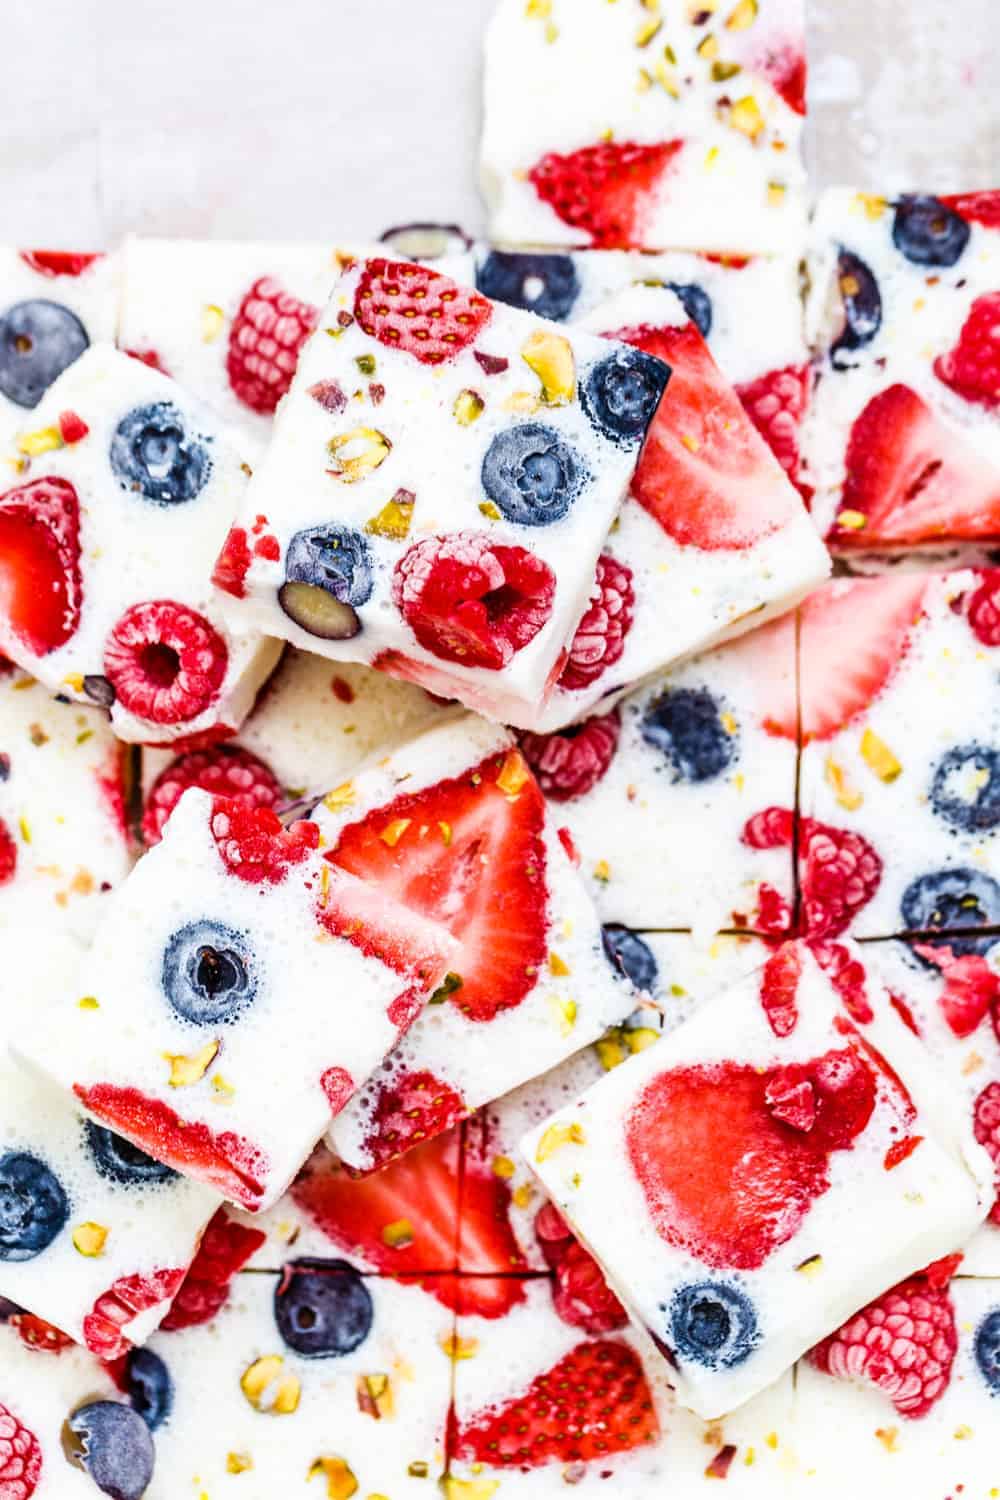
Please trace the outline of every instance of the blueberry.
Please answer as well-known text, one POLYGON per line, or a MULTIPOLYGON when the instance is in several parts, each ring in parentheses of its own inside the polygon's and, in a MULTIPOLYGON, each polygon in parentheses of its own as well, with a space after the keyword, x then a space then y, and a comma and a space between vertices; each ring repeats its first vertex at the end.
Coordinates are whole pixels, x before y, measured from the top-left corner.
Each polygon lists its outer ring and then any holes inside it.
POLYGON ((481 476, 482 487, 507 520, 526 527, 546 526, 564 518, 590 476, 578 453, 552 429, 540 423, 525 423, 496 433, 483 460, 481 476))
POLYGON ((374 585, 372 556, 367 542, 361 533, 346 527, 323 524, 299 531, 292 539, 287 551, 284 583, 278 593, 279 604, 288 617, 310 634, 323 639, 348 639, 360 633, 361 623, 356 611, 370 599, 374 585))
POLYGON ((1000 1396, 1000 1306, 990 1311, 979 1325, 975 1335, 974 1350, 976 1363, 992 1395, 1000 1396))
POLYGON ((670 368, 665 362, 634 348, 622 346, 589 370, 581 385, 581 402, 588 417, 596 429, 609 439, 622 445, 633 445, 641 442, 656 411, 670 377, 670 368))
POLYGON ((636 933, 626 926, 618 924, 605 924, 602 929, 602 937, 605 953, 614 970, 625 975, 637 989, 652 993, 656 986, 658 975, 657 961, 647 943, 636 933))
POLYGON ((125 1385, 132 1409, 143 1419, 150 1431, 154 1431, 165 1422, 171 1413, 174 1397, 173 1382, 164 1361, 149 1348, 133 1348, 128 1354, 125 1367, 125 1385))
POLYGON ((641 720, 640 731, 643 739, 664 755, 673 781, 703 782, 719 777, 729 766, 737 755, 737 738, 725 726, 720 705, 710 691, 704 688, 665 690, 649 704, 641 720))
POLYGON ((231 1024, 255 998, 257 986, 250 946, 246 935, 217 922, 202 920, 189 923, 173 934, 167 943, 162 962, 161 979, 164 992, 173 1009, 185 1019, 198 1025, 231 1024))
POLYGON ((747 1296, 735 1286, 725 1282, 704 1281, 679 1288, 672 1297, 669 1309, 670 1332, 674 1348, 679 1358, 700 1364, 710 1369, 736 1367, 747 1359, 760 1339, 754 1306, 747 1296))
POLYGON ((905 929, 915 932, 949 931, 956 928, 1000 926, 1000 884, 987 875, 966 866, 919 876, 904 891, 901 901, 901 912, 905 929))
POLYGON ((838 258, 838 286, 844 321, 843 328, 831 348, 831 360, 834 367, 840 369, 850 366, 851 361, 846 356, 870 343, 879 331, 882 321, 882 303, 877 279, 865 261, 851 251, 841 248, 838 258))
POLYGON ((956 213, 935 197, 922 195, 903 195, 895 206, 892 234, 893 242, 900 253, 913 263, 921 266, 951 268, 961 258, 970 237, 970 226, 956 213))
POLYGON ((0 393, 20 407, 33 409, 58 376, 82 354, 89 344, 88 335, 80 319, 66 307, 48 300, 34 299, 12 305, 0 317, 0 393))
POLYGON ((155 1160, 130 1142, 109 1129, 86 1119, 84 1125, 86 1143, 99 1173, 104 1178, 125 1186, 155 1186, 176 1178, 178 1174, 171 1168, 155 1160))
POLYGON ((697 283, 687 283, 670 282, 666 284, 675 294, 681 302, 688 317, 704 338, 708 339, 713 323, 713 308, 711 299, 707 292, 697 283))
POLYGON ((374 1314, 371 1295, 361 1275, 345 1261, 316 1258, 303 1258, 287 1264, 274 1298, 274 1311, 279 1332, 288 1346, 308 1359, 348 1355, 362 1344, 370 1332, 374 1314))
POLYGON ((10 1151, 0 1156, 0 1261, 18 1262, 30 1260, 46 1249, 63 1229, 69 1215, 69 1201, 60 1181, 45 1163, 31 1153, 10 1151))
POLYGON ((482 293, 493 299, 555 321, 563 321, 569 317, 580 293, 580 282, 573 259, 569 255, 491 251, 477 271, 476 286, 482 293))
POLYGON ((113 1500, 141 1500, 152 1479, 155 1459, 154 1445, 149 1428, 143 1419, 132 1407, 116 1401, 97 1401, 81 1407, 68 1418, 67 1426, 74 1441, 78 1465, 86 1472, 98 1489, 113 1500))
POLYGON ((427 221, 419 221, 388 228, 380 237, 380 242, 388 245, 401 259, 429 262, 450 254, 458 254, 471 249, 473 241, 459 225, 427 221))
POLYGON ((952 748, 941 760, 933 776, 930 794, 931 806, 937 815, 955 828, 970 833, 993 830, 1000 822, 1000 754, 996 750, 975 744, 952 748))
POLYGON ((207 483, 212 467, 206 439, 188 431, 183 413, 170 401, 160 401, 133 408, 119 423, 112 437, 109 452, 110 465, 122 488, 158 505, 174 505, 194 500, 207 483))

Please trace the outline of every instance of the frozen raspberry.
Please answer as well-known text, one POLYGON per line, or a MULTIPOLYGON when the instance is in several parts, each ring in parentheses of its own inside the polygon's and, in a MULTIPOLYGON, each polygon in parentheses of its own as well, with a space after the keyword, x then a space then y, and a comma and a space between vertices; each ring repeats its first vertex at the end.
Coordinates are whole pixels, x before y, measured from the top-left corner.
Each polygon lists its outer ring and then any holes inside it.
POLYGON ((74 1347, 74 1340, 57 1328, 29 1312, 19 1312, 12 1315, 9 1320, 10 1326, 15 1328, 23 1344, 32 1349, 56 1355, 74 1347))
POLYGON ((938 997, 938 1006, 950 1030, 958 1037, 965 1038, 974 1033, 988 1014, 993 1013, 995 1026, 1000 1010, 1000 979, 980 953, 956 954, 948 945, 914 944, 914 952, 925 962, 939 969, 944 977, 944 985, 938 997))
POLYGON ((617 709, 603 716, 594 717, 550 735, 527 733, 521 736, 521 747, 545 795, 554 801, 569 801, 590 791, 605 775, 616 752, 620 731, 620 720, 617 709))
POLYGON ((270 883, 276 885, 282 882, 290 866, 300 864, 319 844, 319 826, 312 821, 297 821, 286 830, 270 807, 248 807, 231 798, 216 797, 212 808, 211 831, 223 860, 230 872, 250 884, 270 883))
POLYGON ((794 1031, 798 1021, 797 991, 801 973, 801 954, 798 948, 790 943, 779 947, 768 959, 761 973, 760 996, 762 1005, 773 1033, 778 1037, 786 1037, 794 1031))
POLYGON ((621 658, 626 637, 632 625, 635 601, 632 571, 609 554, 602 554, 597 563, 594 594, 573 638, 568 659, 559 680, 559 686, 568 691, 580 690, 589 686, 621 658))
POLYGON ((4 1405, 0 1403, 0 1497, 4 1500, 30 1500, 38 1484, 42 1467, 42 1451, 36 1436, 4 1405))
POLYGON ((213 571, 212 580, 217 587, 237 598, 245 598, 246 590, 245 580, 252 562, 252 555, 246 530, 234 525, 228 534, 213 571))
POLYGON ((128 1352, 130 1344, 122 1329, 141 1313, 173 1299, 184 1278, 184 1268, 164 1268, 145 1274, 138 1273, 118 1279, 96 1299, 92 1309, 83 1319, 84 1343, 89 1351, 110 1361, 128 1352))
POLYGON ((752 816, 745 824, 742 835, 742 842, 749 847, 762 850, 787 847, 791 845, 794 833, 794 815, 791 810, 771 806, 752 816))
POLYGON ((412 354, 423 364, 434 365, 447 361, 474 342, 492 317, 491 303, 475 291, 460 286, 436 271, 407 263, 378 258, 368 261, 356 291, 354 311, 362 330, 382 344, 412 354))
POLYGON ((949 1383, 958 1343, 954 1308, 946 1285, 955 1264, 952 1257, 899 1284, 869 1305, 812 1350, 809 1358, 818 1368, 836 1377, 866 1381, 890 1399, 900 1415, 913 1419, 925 1416, 945 1391, 949 1383))
POLYGON ((192 752, 178 757, 160 773, 147 796, 142 821, 142 832, 147 848, 159 842, 166 822, 184 791, 191 787, 198 787, 215 795, 230 798, 248 808, 275 807, 281 798, 280 785, 268 766, 240 747, 220 748, 192 752))
POLYGON ((976 1140, 987 1150, 997 1169, 997 1195, 989 1216, 992 1223, 1000 1226, 1000 1082, 992 1081, 979 1094, 974 1105, 974 1129, 976 1140))
POLYGON ((978 640, 988 647, 1000 646, 1000 570, 989 570, 982 575, 982 582, 968 600, 967 617, 970 627, 978 640))
POLYGON ((53 279, 59 276, 78 277, 93 264, 103 258, 102 252, 92 253, 34 249, 19 251, 20 259, 37 273, 53 279))
POLYGON ((17 860, 17 845, 6 824, 0 818, 0 886, 5 885, 13 879, 16 872, 17 860))
POLYGON ((839 943, 828 941, 815 941, 810 946, 815 957, 838 993, 849 1015, 859 1024, 867 1024, 873 1021, 874 1014, 866 992, 866 974, 861 962, 853 958, 847 947, 839 943))
POLYGON ((480 532, 460 532, 448 537, 431 537, 411 547, 397 563, 393 578, 393 599, 421 645, 438 658, 485 670, 500 670, 539 633, 549 618, 555 593, 555 576, 549 566, 522 547, 494 545, 480 532))
POLYGON ((571 1239, 554 1268, 553 1303, 558 1316, 566 1323, 582 1329, 589 1335, 597 1335, 625 1327, 628 1322, 627 1314, 608 1284, 597 1262, 575 1239, 571 1239))
MULTIPOLYGON (((761 882, 758 889, 756 920, 754 924, 757 931, 768 936, 782 937, 788 935, 791 931, 793 916, 791 907, 786 897, 768 882, 761 882)), ((741 926, 748 925, 734 914, 734 925, 741 926)))
POLYGON ((243 298, 230 329, 226 368, 232 391, 242 403, 257 413, 272 414, 291 385, 302 345, 315 328, 319 314, 317 309, 284 291, 275 279, 263 276, 257 280, 243 298))
POLYGON ((803 926, 806 935, 813 938, 835 937, 843 933, 876 892, 882 876, 883 864, 880 857, 868 842, 856 833, 826 825, 810 818, 802 818, 800 822, 799 868, 801 889, 803 926))
POLYGON ((224 1209, 219 1209, 204 1232, 200 1245, 168 1313, 160 1326, 162 1331, 178 1331, 211 1321, 226 1303, 232 1279, 267 1239, 263 1231, 239 1223, 229 1218, 224 1209))
POLYGON ((809 397, 812 368, 807 364, 789 366, 768 372, 751 382, 736 387, 741 402, 751 420, 792 482, 800 488, 800 430, 809 397))
POLYGON ((104 671, 124 709, 156 724, 174 724, 195 718, 215 703, 227 670, 228 654, 225 642, 208 620, 188 607, 167 599, 136 604, 123 614, 109 634, 105 648, 104 671))
POLYGON ((1000 292, 992 291, 975 299, 961 330, 957 346, 934 360, 934 373, 943 383, 967 401, 994 409, 1000 406, 1000 292))

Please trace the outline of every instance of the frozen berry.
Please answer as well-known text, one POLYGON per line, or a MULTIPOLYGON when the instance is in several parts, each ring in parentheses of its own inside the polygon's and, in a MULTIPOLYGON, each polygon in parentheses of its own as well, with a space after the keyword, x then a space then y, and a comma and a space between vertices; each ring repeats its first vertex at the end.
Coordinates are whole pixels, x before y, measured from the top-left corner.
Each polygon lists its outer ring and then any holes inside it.
POLYGON ((274 1298, 274 1313, 278 1329, 285 1343, 297 1353, 307 1358, 339 1357, 349 1354, 359 1347, 369 1335, 374 1317, 372 1297, 361 1275, 345 1261, 303 1257, 286 1265, 274 1298))
POLYGON ((142 820, 143 839, 148 848, 160 841, 166 822, 183 793, 192 786, 216 795, 225 796, 248 808, 276 807, 282 796, 280 785, 271 770, 255 756, 238 746, 220 746, 179 756, 161 771, 147 795, 142 820))
POLYGON ((286 556, 285 582, 278 591, 278 603, 291 620, 308 633, 322 639, 346 639, 357 635, 363 626, 356 611, 370 599, 373 588, 373 564, 369 545, 361 533, 343 526, 321 525, 300 531, 291 539, 286 556))
POLYGON ((816 939, 837 937, 849 927, 854 918, 873 897, 880 885, 883 868, 882 859, 868 841, 852 831, 834 827, 810 818, 801 818, 799 822, 799 870, 801 889, 803 926, 807 935, 816 939))
POLYGON ((970 237, 970 226, 953 210, 936 197, 923 195, 903 195, 895 206, 892 233, 893 242, 902 255, 914 264, 927 267, 950 268, 956 264, 964 252, 970 237))
POLYGON ((17 1262, 30 1260, 46 1249, 65 1226, 69 1211, 69 1199, 57 1176, 42 1160, 29 1152, 9 1151, 0 1156, 0 1261, 17 1262))
POLYGON ((478 289, 493 300, 526 310, 553 321, 562 321, 569 318, 581 290, 575 264, 571 256, 559 254, 509 252, 496 250, 489 253, 477 272, 476 281, 478 289))
POLYGON ((982 1321, 976 1331, 974 1346, 976 1364, 992 1395, 1000 1397, 1000 1307, 991 1310, 982 1321))
POLYGON ((732 1283, 717 1281, 704 1281, 680 1287, 674 1294, 669 1305, 667 1341, 679 1360, 696 1363, 712 1369, 737 1367, 751 1355, 760 1338, 756 1313, 750 1298, 732 1283))
POLYGON ((226 367, 230 385, 238 400, 255 412, 270 416, 291 385, 302 345, 315 328, 318 317, 317 309, 284 291, 273 277, 261 277, 251 287, 242 300, 230 328, 226 367))
POLYGON ((103 669, 114 689, 118 701, 125 710, 158 725, 175 724, 198 717, 216 701, 226 674, 229 654, 224 640, 211 623, 197 611, 168 599, 135 604, 122 615, 107 637, 103 669))
POLYGON ((521 736, 521 747, 546 797, 558 802, 568 801, 584 795, 600 782, 613 760, 618 744, 621 725, 617 709, 605 715, 596 716, 548 735, 526 733, 521 736))
POLYGON ((1000 884, 984 873, 968 867, 956 867, 919 876, 908 885, 901 899, 901 911, 904 927, 910 932, 930 932, 1000 925, 1000 884))
POLYGON ((553 1264, 553 1306, 560 1319, 568 1325, 581 1328, 591 1337, 626 1327, 629 1320, 622 1305, 608 1284, 598 1262, 570 1235, 553 1264))
POLYGON ((986 746, 973 744, 954 748, 945 754, 935 770, 930 789, 930 803, 936 815, 956 829, 969 833, 993 830, 1000 821, 1000 752, 986 746))
POLYGON ((0 818, 0 886, 7 884, 15 877, 17 865, 17 845, 5 822, 0 818))
POLYGON ((632 570, 609 553, 600 555, 596 568, 594 592, 572 640, 567 661, 559 680, 559 686, 566 691, 583 690, 597 680, 621 658, 634 615, 635 596, 632 570))
POLYGON ((212 466, 207 437, 189 430, 185 417, 173 402, 159 401, 132 408, 119 423, 112 437, 109 452, 110 465, 122 489, 160 505, 174 505, 194 500, 207 483, 212 466))
POLYGON ((89 1119, 83 1121, 86 1143, 99 1174, 108 1180, 124 1186, 146 1187, 158 1185, 176 1178, 177 1174, 173 1169, 149 1156, 125 1138, 89 1119))
POLYGON ((656 959, 649 946, 639 934, 620 924, 605 924, 602 929, 602 936, 604 951, 616 973, 624 974, 638 990, 651 993, 656 989, 658 978, 658 967, 656 959))
POLYGON ((7 1406, 0 1404, 0 1495, 5 1500, 30 1500, 36 1490, 42 1471, 42 1449, 34 1433, 24 1426, 7 1406))
POLYGON ((79 499, 71 482, 58 477, 46 477, 17 486, 0 497, 0 609, 11 631, 33 655, 43 656, 65 644, 78 629, 83 599, 79 499))
POLYGON ((0 393, 21 408, 34 408, 57 377, 82 354, 89 344, 89 339, 81 320, 65 306, 45 299, 34 299, 13 304, 0 317, 0 393))
POLYGON ((483 490, 509 522, 528 527, 548 526, 564 518, 591 477, 583 460, 576 450, 551 428, 541 423, 529 422, 498 432, 494 437, 483 460, 481 478, 483 490))
POLYGON ((991 1223, 1000 1226, 1000 1081, 994 1080, 981 1091, 975 1101, 973 1111, 974 1134, 977 1141, 988 1152, 996 1170, 996 1194, 989 1217, 991 1223))
POLYGON ((613 442, 627 446, 640 445, 667 386, 671 371, 665 362, 634 347, 617 349, 590 369, 581 382, 580 397, 584 409, 595 428, 613 442))
POLYGON ((699 783, 717 778, 727 770, 737 756, 738 742, 734 729, 726 726, 727 715, 720 703, 707 688, 665 690, 648 705, 642 717, 640 731, 644 741, 662 753, 672 781, 699 783))
POLYGON ((937 358, 934 363, 934 371, 937 377, 965 400, 993 409, 1000 406, 1000 292, 993 291, 976 298, 961 329, 956 347, 937 358))
POLYGON ((379 238, 379 242, 388 245, 401 259, 425 262, 468 251, 472 248, 473 242, 459 224, 428 221, 418 221, 388 228, 379 238))
POLYGON ((835 368, 841 369, 851 365, 850 355, 871 342, 879 331, 882 321, 882 303, 877 279, 865 261, 851 251, 841 249, 838 259, 838 287, 843 316, 843 326, 831 347, 831 362, 835 368))
POLYGON ((979 585, 968 600, 966 614, 970 628, 977 639, 983 644, 990 647, 1000 645, 1000 570, 990 569, 985 572, 979 585))
POLYGON ((161 971, 162 988, 171 1006, 184 1019, 196 1025, 232 1024, 255 999, 257 987, 256 968, 247 935, 214 921, 202 920, 186 924, 171 936, 165 948, 161 971))
POLYGON ((474 343, 492 317, 492 306, 485 298, 427 267, 377 258, 368 261, 356 288, 354 313, 362 330, 382 344, 411 354, 424 364, 441 364, 474 343))
POLYGON ((59 276, 77 277, 81 275, 92 265, 103 258, 103 252, 75 252, 62 250, 29 249, 18 251, 20 259, 33 270, 39 274, 53 279, 59 276))
POLYGON ((164 1361, 155 1353, 147 1348, 133 1348, 127 1356, 124 1375, 126 1388, 132 1408, 142 1417, 150 1431, 154 1431, 166 1421, 172 1409, 174 1394, 173 1383, 164 1361))
POLYGON ((76 1448, 76 1461, 102 1493, 114 1500, 141 1500, 153 1477, 155 1452, 150 1430, 140 1415, 129 1406, 117 1401, 97 1401, 80 1407, 68 1418, 67 1425, 76 1448))
POLYGON ((768 371, 754 380, 737 386, 736 390, 744 409, 789 478, 799 488, 805 499, 809 497, 809 491, 801 477, 800 430, 809 400, 812 376, 810 364, 801 364, 768 371))
POLYGON ((679 299, 688 317, 705 339, 709 337, 713 322, 713 308, 710 296, 698 283, 682 283, 669 281, 665 284, 679 299))
POLYGON ((303 862, 318 845, 319 829, 315 822, 301 820, 284 827, 273 810, 268 808, 249 808, 230 798, 218 797, 212 802, 211 831, 222 859, 230 873, 250 884, 281 884, 289 867, 303 862))

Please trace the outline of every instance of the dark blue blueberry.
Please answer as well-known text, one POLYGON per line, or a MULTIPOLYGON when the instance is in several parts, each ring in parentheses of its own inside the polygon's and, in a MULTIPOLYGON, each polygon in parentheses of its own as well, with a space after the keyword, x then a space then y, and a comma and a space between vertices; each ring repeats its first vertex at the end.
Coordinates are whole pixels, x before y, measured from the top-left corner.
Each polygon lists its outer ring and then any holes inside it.
POLYGON ((179 408, 169 401, 159 401, 134 408, 120 421, 111 439, 109 458, 111 467, 122 488, 150 502, 165 506, 188 502, 196 498, 208 480, 212 465, 206 438, 189 431, 179 408))
POLYGON ((581 403, 592 425, 607 438, 623 446, 637 445, 641 443, 667 386, 671 371, 665 362, 634 348, 622 346, 588 370, 580 389, 581 403))
POLYGON ((164 1361, 155 1353, 147 1348, 133 1348, 128 1355, 125 1367, 125 1384, 132 1409, 143 1419, 150 1431, 156 1430, 169 1416, 173 1407, 174 1393, 173 1382, 164 1361))
POLYGON ((973 744, 953 748, 943 757, 934 774, 930 794, 932 808, 939 817, 961 831, 972 833, 995 828, 1000 821, 1000 753, 991 748, 973 744), (984 774, 986 779, 980 785, 976 785, 984 774))
POLYGON ((58 376, 82 354, 89 344, 88 335, 79 318, 65 306, 48 300, 34 299, 15 303, 0 316, 0 393, 20 407, 33 409, 58 376))
POLYGON ((990 1311, 979 1325, 975 1335, 974 1348, 976 1363, 992 1395, 1000 1396, 1000 1306, 990 1311))
POLYGON ((197 1025, 230 1024, 254 1000, 257 986, 251 950, 246 935, 217 922, 202 920, 186 924, 168 939, 162 962, 161 982, 168 1001, 180 1016, 197 1025))
POLYGON ((720 704, 706 688, 667 690, 652 700, 644 712, 640 726, 642 738, 665 756, 673 781, 703 782, 719 777, 735 759, 737 752, 737 737, 724 726, 720 704))
POLYGON ((961 258, 970 237, 970 226, 956 213, 935 197, 923 195, 903 195, 895 206, 892 234, 894 245, 909 261, 920 266, 950 268, 961 258))
POLYGON ((477 271, 476 286, 483 294, 495 300, 555 321, 563 321, 569 317, 580 293, 580 282, 573 259, 569 255, 491 251, 477 271))
POLYGON ((371 1295, 361 1275, 345 1261, 316 1258, 303 1258, 287 1264, 274 1298, 274 1313, 279 1332, 287 1345, 306 1358, 334 1357, 349 1354, 363 1343, 371 1329, 374 1313, 371 1295))
POLYGON ((547 526, 564 518, 590 476, 579 454, 552 429, 542 424, 529 422, 498 432, 491 442, 482 464, 481 479, 483 489, 508 521, 527 527, 547 526))
POLYGON ((67 1424, 75 1452, 75 1460, 102 1493, 114 1500, 141 1500, 152 1479, 155 1459, 155 1451, 150 1430, 143 1418, 130 1406, 116 1401, 97 1401, 81 1407, 69 1417, 67 1424))
POLYGON ((901 901, 901 915, 906 929, 915 932, 947 931, 972 927, 990 927, 1000 925, 1000 884, 986 874, 967 867, 938 871, 918 877, 904 891, 901 901))
POLYGON ((882 303, 877 279, 865 261, 849 250, 841 248, 838 258, 838 285, 843 317, 843 327, 831 348, 831 361, 835 368, 849 367, 851 363, 850 354, 871 342, 879 331, 882 321, 882 303))
POLYGON ((70 1211, 67 1195, 58 1178, 44 1162, 28 1152, 9 1151, 0 1156, 0 1261, 17 1262, 30 1260, 46 1249, 65 1226, 70 1211))
POLYGON ((370 599, 374 587, 372 556, 367 541, 361 533, 346 527, 324 524, 299 531, 292 539, 287 551, 284 583, 278 593, 279 604, 288 617, 310 634, 322 639, 348 639, 360 633, 361 622, 356 611, 370 599))
POLYGON ((459 225, 424 220, 388 228, 380 237, 380 242, 389 245, 397 255, 404 259, 426 262, 435 260, 449 254, 457 254, 470 249, 474 242, 459 225))
POLYGON ((679 1359, 700 1364, 710 1369, 736 1367, 747 1359, 760 1339, 756 1314, 750 1299, 731 1283, 707 1280, 679 1288, 672 1297, 669 1308, 669 1339, 679 1359))
POLYGON ((614 970, 625 975, 637 989, 651 993, 655 990, 658 977, 658 968, 656 960, 649 946, 639 935, 626 926, 618 924, 605 924, 602 929, 602 937, 605 953, 614 970))
POLYGON ((666 284, 675 294, 681 302, 688 317, 704 338, 708 339, 713 323, 713 308, 711 299, 707 292, 697 283, 687 283, 670 282, 666 284))
POLYGON ((99 1174, 109 1180, 122 1185, 140 1187, 155 1186, 176 1178, 178 1174, 171 1168, 149 1156, 129 1141, 107 1128, 89 1120, 84 1120, 84 1129, 86 1142, 99 1174))

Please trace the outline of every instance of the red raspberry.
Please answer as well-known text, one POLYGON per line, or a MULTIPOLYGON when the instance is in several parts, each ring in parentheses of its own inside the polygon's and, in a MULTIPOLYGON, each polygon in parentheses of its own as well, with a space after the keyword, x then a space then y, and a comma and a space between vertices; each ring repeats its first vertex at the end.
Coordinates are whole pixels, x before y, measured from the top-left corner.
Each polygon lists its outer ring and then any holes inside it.
POLYGON ((559 679, 559 686, 568 691, 580 690, 589 686, 621 658, 626 637, 632 625, 635 600, 632 571, 609 554, 602 554, 597 563, 594 595, 578 626, 571 645, 568 660, 559 679))
POLYGON ((926 1415, 948 1387, 958 1342, 954 1309, 947 1288, 947 1278, 955 1264, 952 1257, 899 1284, 869 1305, 811 1351, 809 1358, 816 1367, 834 1376, 864 1380, 891 1399, 900 1415, 914 1419, 926 1415))
POLYGON ((103 252, 90 253, 46 250, 23 250, 18 253, 21 260, 37 273, 50 278, 61 276, 78 277, 93 264, 103 258, 103 252))
POLYGON ((237 598, 245 598, 246 590, 245 580, 252 562, 252 555, 246 530, 235 525, 229 532, 215 565, 212 580, 215 586, 237 598))
POLYGON ((1000 291, 991 291, 975 299, 960 333, 957 347, 934 360, 934 372, 939 379, 963 399, 993 409, 1000 407, 1000 291))
POLYGON ((866 973, 861 962, 853 958, 847 947, 839 943, 828 941, 815 941, 810 944, 812 953, 837 991, 846 1010, 853 1020, 859 1024, 868 1024, 874 1020, 874 1013, 866 992, 866 973))
POLYGON ((787 847, 791 845, 794 834, 794 813, 790 810, 771 806, 752 816, 745 825, 742 835, 742 842, 749 847, 762 850, 787 847))
POLYGON ((799 866, 802 916, 805 935, 814 938, 834 937, 842 934, 877 891, 883 870, 882 859, 868 842, 856 833, 827 825, 810 818, 801 818, 799 822, 800 833, 799 866))
POLYGON ((620 733, 620 719, 616 709, 605 715, 594 717, 549 735, 527 733, 521 736, 521 747, 545 795, 555 801, 568 801, 586 794, 604 777, 615 755, 620 733))
POLYGON ((421 363, 433 365, 445 362, 473 343, 492 318, 491 302, 473 290, 463 288, 441 274, 422 266, 376 258, 368 261, 358 283, 353 310, 363 331, 384 345, 413 354, 421 363))
POLYGON ((220 747, 185 754, 172 761, 157 777, 146 799, 142 822, 142 834, 148 848, 159 842, 166 822, 184 791, 191 787, 198 787, 215 795, 231 798, 246 808, 275 807, 282 797, 280 785, 268 766, 241 747, 220 747))
POLYGON ((768 372, 753 381, 736 387, 741 404, 793 484, 800 488, 800 429, 809 399, 811 383, 811 366, 806 364, 789 366, 768 372))
POLYGON ((968 600, 967 617, 969 625, 977 639, 986 646, 993 647, 1000 645, 1000 568, 982 572, 982 582, 968 600))
POLYGON ((0 818, 0 886, 7 884, 15 877, 18 851, 16 843, 5 823, 0 818))
POLYGON ((987 1150, 997 1169, 996 1191, 997 1195, 989 1216, 992 1223, 1000 1227, 1000 1081, 992 1081, 981 1092, 974 1102, 974 1130, 976 1141, 987 1150))
POLYGON ((265 807, 250 808, 231 798, 217 797, 212 801, 211 830, 222 859, 230 873, 251 884, 281 884, 290 866, 299 864, 319 845, 319 829, 316 823, 309 821, 294 822, 286 830, 272 809, 265 807))
POLYGON ((4 1500, 30 1500, 38 1484, 42 1468, 42 1449, 35 1435, 19 1421, 5 1405, 0 1404, 0 1497, 4 1500))
POLYGON ((801 973, 801 952, 792 942, 779 947, 767 960, 762 971, 760 985, 760 999, 772 1031, 778 1037, 786 1037, 794 1031, 798 1021, 797 991, 801 973))
POLYGON ((244 296, 230 329, 226 368, 232 391, 242 403, 256 412, 267 415, 272 414, 292 383, 302 345, 316 327, 319 310, 285 292, 274 278, 264 276, 258 279, 244 296))
POLYGON ((211 1321, 225 1304, 232 1279, 266 1240, 265 1232, 238 1223, 227 1216, 224 1208, 219 1208, 206 1229, 198 1249, 169 1311, 160 1326, 162 1331, 178 1331, 211 1321))
POLYGON ((493 545, 487 536, 476 532, 459 532, 447 537, 430 537, 411 547, 397 563, 393 578, 393 599, 421 645, 438 658, 487 670, 499 670, 507 666, 515 654, 531 642, 549 619, 555 592, 555 577, 549 566, 522 547, 493 545))
POLYGON ((546 1202, 537 1213, 534 1224, 535 1236, 547 1264, 554 1271, 553 1298, 555 1310, 563 1321, 592 1335, 612 1331, 627 1325, 627 1315, 606 1281, 598 1264, 576 1239, 558 1212, 550 1202, 546 1202))
POLYGON ((194 610, 168 599, 138 603, 126 611, 110 632, 105 647, 104 670, 123 708, 155 724, 175 724, 198 717, 216 701, 226 673, 229 654, 224 640, 207 619, 194 610))
POLYGON ((975 953, 956 955, 950 947, 930 944, 914 944, 914 952, 926 962, 939 969, 944 978, 944 985, 938 996, 937 1005, 950 1029, 957 1037, 966 1038, 976 1031, 987 1014, 1000 1015, 1000 977, 992 970, 984 957, 975 953))

